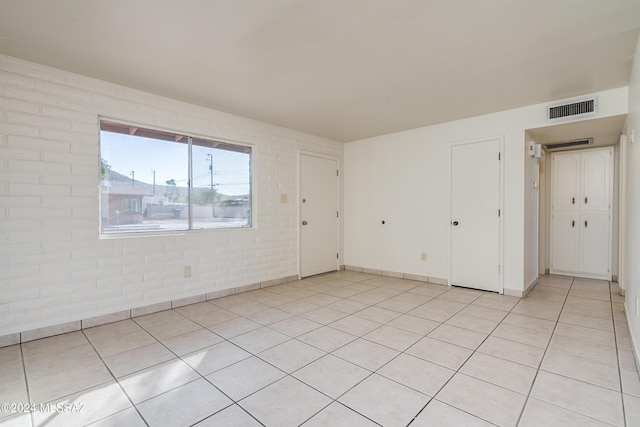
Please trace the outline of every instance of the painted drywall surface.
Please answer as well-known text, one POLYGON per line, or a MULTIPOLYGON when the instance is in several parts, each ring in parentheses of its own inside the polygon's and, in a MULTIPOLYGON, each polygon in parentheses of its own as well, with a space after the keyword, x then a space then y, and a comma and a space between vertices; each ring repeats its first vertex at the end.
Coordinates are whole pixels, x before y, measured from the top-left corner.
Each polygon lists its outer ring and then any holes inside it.
POLYGON ((538 160, 539 170, 539 208, 538 212, 539 218, 539 233, 538 256, 539 261, 538 270, 539 275, 545 274, 549 264, 549 251, 548 244, 550 232, 549 231, 549 216, 548 212, 550 203, 549 197, 550 191, 550 183, 548 178, 547 169, 551 164, 549 155, 546 155, 538 160))
MULTIPOLYGON (((449 278, 449 233, 450 229, 449 166, 449 148, 451 143, 497 137, 504 138, 504 288, 521 292, 525 285, 525 255, 527 266, 526 278, 533 274, 537 261, 538 235, 532 232, 534 215, 525 216, 525 130, 548 125, 546 121, 546 103, 506 111, 347 143, 345 149, 345 264, 432 277, 449 278), (427 261, 421 261, 421 252, 427 252, 427 261), (388 222, 381 226, 383 219, 388 222)), ((599 117, 626 114, 628 106, 627 87, 596 93, 599 100, 599 117)))
POLYGON ((619 274, 619 225, 620 211, 619 213, 620 200, 620 145, 613 146, 613 183, 612 206, 612 224, 611 249, 612 261, 611 268, 612 278, 618 278, 619 274))
POLYGON ((539 228, 538 207, 539 209, 539 188, 538 159, 529 157, 528 152, 528 142, 535 143, 526 133, 525 142, 525 148, 526 156, 524 162, 525 169, 524 186, 524 239, 525 243, 524 248, 524 271, 523 284, 526 287, 533 283, 538 276, 538 246, 531 243, 538 240, 539 228))
POLYGON ((623 276, 626 293, 625 298, 625 309, 629 322, 629 326, 637 357, 640 356, 640 318, 636 313, 636 307, 637 301, 640 297, 640 241, 640 224, 637 220, 640 216, 640 166, 640 116, 640 38, 636 47, 629 91, 629 112, 626 125, 626 135, 634 134, 634 142, 627 145, 626 168, 626 188, 624 236, 625 240, 624 245, 625 250, 624 271, 623 276))
POLYGON ((118 311, 298 274, 298 151, 303 150, 336 157, 342 165, 343 144, 290 130, 207 109, 0 55, 0 319, 0 335, 82 319, 118 311), (99 238, 99 139, 98 116, 154 127, 252 144, 254 148, 255 229, 197 231, 164 235, 99 238), (192 266, 192 278, 183 278, 183 266, 192 266), (280 203, 280 194, 288 194, 288 203, 280 203))

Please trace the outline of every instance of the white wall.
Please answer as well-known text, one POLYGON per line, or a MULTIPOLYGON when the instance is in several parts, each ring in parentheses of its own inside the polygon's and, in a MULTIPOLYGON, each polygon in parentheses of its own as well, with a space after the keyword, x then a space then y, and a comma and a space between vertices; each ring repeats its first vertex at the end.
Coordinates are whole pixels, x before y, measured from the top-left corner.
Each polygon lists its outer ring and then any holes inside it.
POLYGON ((0 320, 0 336, 127 309, 290 276, 298 274, 298 149, 337 157, 342 165, 343 144, 302 133, 211 110, 0 55, 0 320), (202 231, 149 236, 99 238, 99 136, 98 115, 135 123, 214 138, 222 138, 254 145, 256 227, 252 229, 202 231), (184 265, 192 265, 192 278, 182 277, 184 265), (289 203, 280 203, 280 194, 287 194, 289 203))
POLYGON ((535 282, 538 276, 539 253, 537 245, 531 244, 538 241, 539 229, 539 170, 538 159, 534 158, 528 156, 528 146, 529 142, 534 142, 525 131, 525 151, 526 157, 524 163, 525 170, 524 183, 524 239, 525 243, 524 248, 524 267, 523 284, 525 288, 535 282))
POLYGON ((539 231, 538 258, 538 275, 545 274, 549 263, 549 249, 548 244, 550 237, 549 217, 550 193, 551 189, 549 175, 547 170, 551 165, 549 154, 545 154, 538 162, 539 168, 539 206, 538 213, 539 223, 538 227, 539 231))
POLYGON ((622 233, 624 253, 624 271, 622 275, 624 281, 623 285, 626 291, 625 302, 625 309, 635 349, 636 356, 640 356, 640 318, 636 313, 637 300, 640 299, 640 252, 640 224, 638 220, 640 216, 640 86, 640 37, 635 54, 629 90, 629 112, 627 120, 625 133, 629 136, 633 130, 635 142, 627 144, 627 151, 626 161, 626 172, 625 211, 624 215, 626 219, 622 233))
MULTIPOLYGON (((449 145, 453 142, 503 136, 505 141, 504 258, 504 288, 521 294, 537 266, 538 240, 532 222, 535 215, 525 215, 525 198, 531 195, 524 190, 530 183, 525 183, 527 155, 525 149, 525 130, 548 125, 546 121, 546 103, 347 143, 345 149, 345 265, 370 268, 445 279, 449 278, 449 145), (420 252, 427 252, 427 262, 420 260, 420 252), (381 226, 381 219, 387 220, 387 225, 381 226)), ((596 93, 599 98, 599 114, 590 118, 626 114, 628 106, 627 87, 596 93)))

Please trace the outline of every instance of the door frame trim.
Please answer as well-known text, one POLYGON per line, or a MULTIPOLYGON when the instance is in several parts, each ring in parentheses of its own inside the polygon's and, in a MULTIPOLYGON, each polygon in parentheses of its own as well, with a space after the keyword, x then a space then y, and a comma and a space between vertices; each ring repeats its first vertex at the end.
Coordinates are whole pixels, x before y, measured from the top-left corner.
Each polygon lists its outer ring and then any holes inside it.
POLYGON ((343 211, 341 203, 341 184, 343 176, 341 165, 339 157, 302 149, 297 149, 297 168, 296 199, 296 218, 297 250, 297 270, 298 278, 302 279, 302 244, 301 223, 302 219, 301 212, 301 176, 302 172, 301 163, 301 156, 303 155, 326 159, 335 161, 338 172, 336 179, 336 193, 337 197, 336 204, 339 214, 337 227, 336 244, 336 250, 339 255, 336 261, 336 271, 340 270, 340 263, 343 258, 342 243, 340 237, 343 224, 343 211))
POLYGON ((498 293, 504 295, 504 273, 505 269, 504 260, 504 220, 505 216, 504 201, 504 166, 505 162, 504 133, 496 136, 460 141, 453 141, 449 142, 449 224, 449 276, 448 285, 453 287, 452 280, 453 275, 452 246, 452 228, 451 223, 453 215, 452 181, 453 163, 453 147, 493 141, 498 141, 500 159, 498 164, 499 172, 499 207, 500 211, 499 224, 499 251, 498 256, 499 262, 498 287, 498 293))
POLYGON ((626 277, 625 273, 626 263, 626 200, 627 178, 627 167, 626 160, 628 153, 628 138, 623 133, 620 137, 619 146, 620 146, 618 160, 619 185, 618 198, 618 271, 617 280, 623 296, 626 290, 626 277))

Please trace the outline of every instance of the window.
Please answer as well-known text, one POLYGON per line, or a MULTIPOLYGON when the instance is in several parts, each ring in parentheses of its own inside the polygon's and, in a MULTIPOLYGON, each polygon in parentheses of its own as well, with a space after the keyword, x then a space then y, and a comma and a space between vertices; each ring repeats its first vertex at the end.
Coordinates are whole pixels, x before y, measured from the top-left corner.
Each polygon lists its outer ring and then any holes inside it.
POLYGON ((124 208, 124 212, 136 213, 140 213, 141 211, 141 199, 123 199, 124 208))
POLYGON ((105 234, 247 227, 251 227, 251 147, 226 142, 105 121, 100 122, 101 187, 101 232, 105 234))

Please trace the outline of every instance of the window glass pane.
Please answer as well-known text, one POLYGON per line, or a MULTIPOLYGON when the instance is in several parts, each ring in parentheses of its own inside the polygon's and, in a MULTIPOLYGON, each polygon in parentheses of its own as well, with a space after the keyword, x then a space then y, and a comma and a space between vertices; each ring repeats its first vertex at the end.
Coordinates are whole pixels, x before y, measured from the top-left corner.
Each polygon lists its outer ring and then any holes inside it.
POLYGON ((119 233, 185 230, 190 228, 197 229, 251 227, 251 148, 244 146, 133 126, 101 121, 101 221, 103 234, 119 233), (189 176, 194 180, 189 188, 189 176))
POLYGON ((251 192, 250 188, 251 176, 251 149, 247 147, 202 139, 192 138, 192 157, 193 179, 192 195, 193 229, 200 229, 239 227, 246 227, 251 226, 251 192))
POLYGON ((127 213, 140 213, 141 211, 141 199, 123 199, 124 208, 124 212, 127 213))
POLYGON ((103 233, 150 232, 164 230, 188 230, 188 137, 173 134, 106 122, 101 122, 101 221, 103 233))

